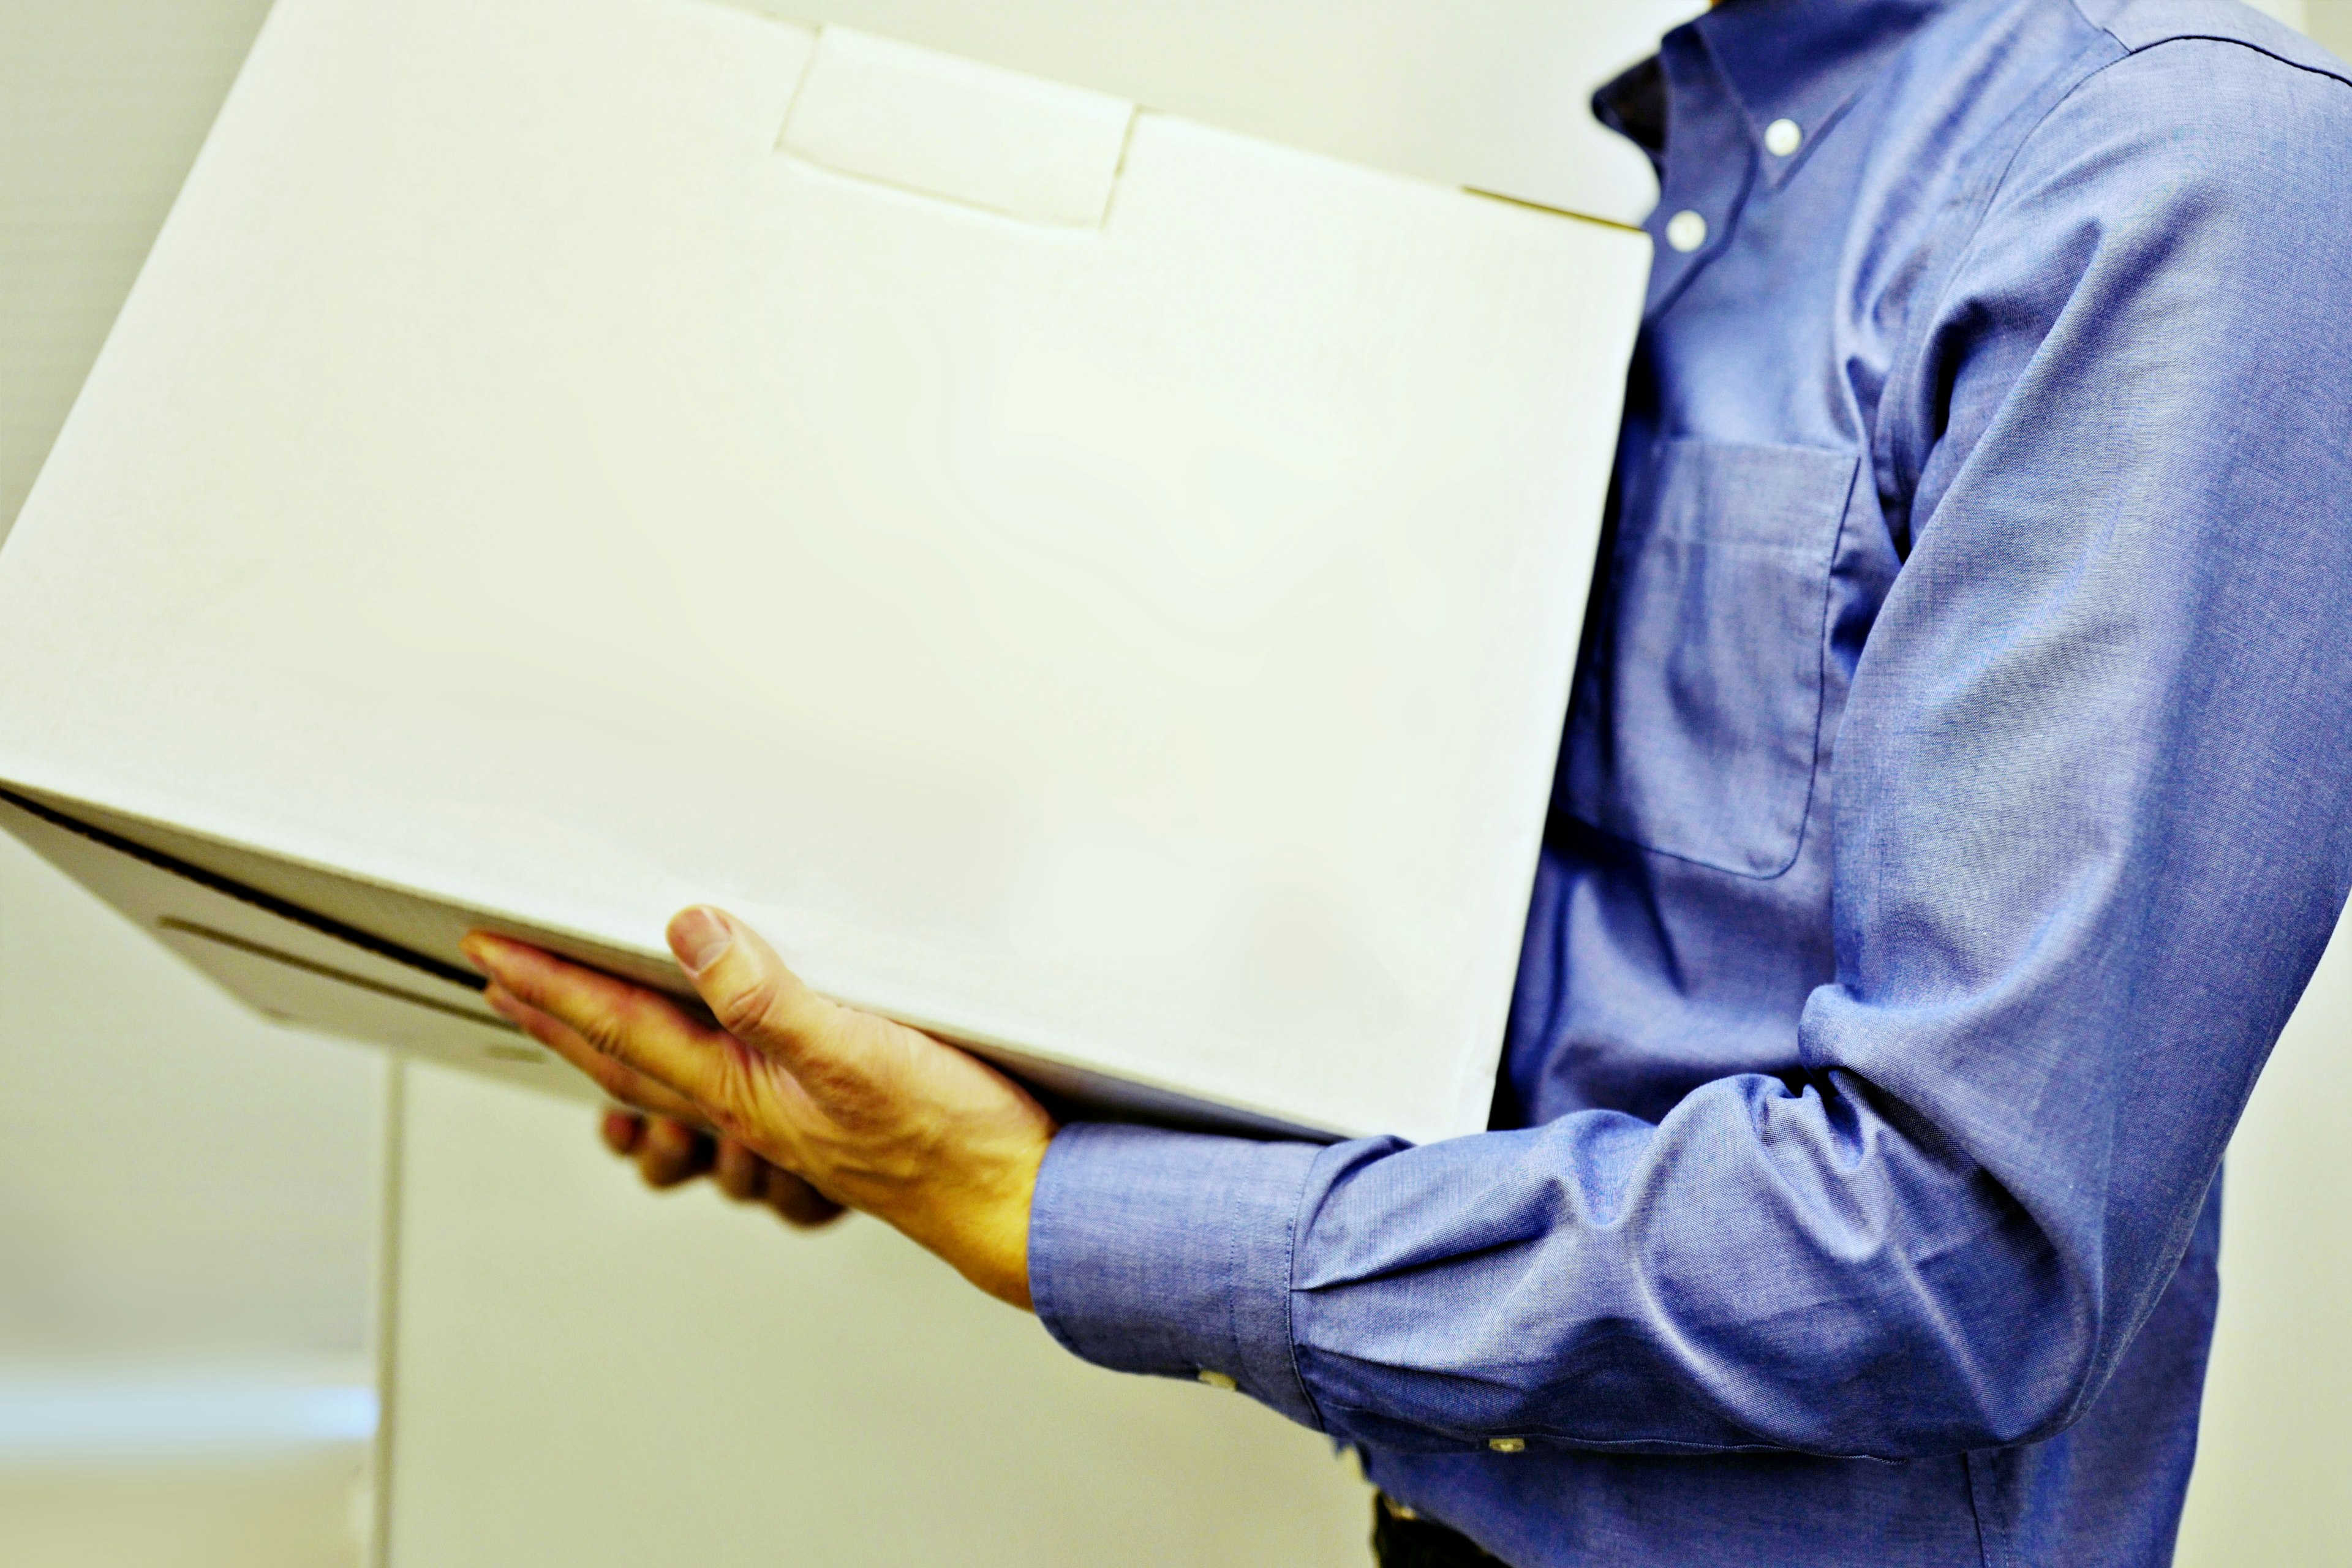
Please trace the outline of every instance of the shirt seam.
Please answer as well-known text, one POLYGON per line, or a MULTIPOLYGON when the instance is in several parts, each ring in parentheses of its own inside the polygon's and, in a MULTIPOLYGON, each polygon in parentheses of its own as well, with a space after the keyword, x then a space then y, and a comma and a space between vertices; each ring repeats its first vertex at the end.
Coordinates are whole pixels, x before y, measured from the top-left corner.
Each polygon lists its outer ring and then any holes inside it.
POLYGON ((1299 1363, 1296 1318, 1297 1236, 1309 1182, 1318 1153, 1308 1163, 1307 1173, 1301 1177, 1292 1200, 1285 1240, 1282 1315, 1285 1354, 1295 1387, 1316 1431, 1328 1432, 1328 1423, 1305 1378, 1299 1363))
POLYGON ((1979 1557, 1986 1568, 2009 1568, 2010 1559, 1997 1514, 1997 1498, 1991 1475, 1992 1455, 1972 1450, 1961 1456, 1971 1513, 1978 1532, 1979 1557))
MULTIPOLYGON (((2083 52, 2099 46, 2120 52, 2084 71, 2048 102, 2018 136, 1995 174, 1986 181, 1965 234, 1956 237, 1948 267, 1927 309, 1906 323, 1901 351, 1895 363, 1902 368, 1885 390, 1909 395, 1924 345, 1934 323, 1941 320, 1953 289, 1977 247, 1985 226, 2029 143, 2052 117, 2088 83, 2119 61, 2131 58, 2133 51, 2111 32, 2084 15, 2078 5, 2069 6, 2093 33, 2083 52)), ((1920 524, 1916 510, 1917 482, 1935 443, 1930 441, 1914 449, 1886 452, 1895 470, 1911 469, 1906 486, 1904 528, 1910 546, 1916 547, 1920 524)), ((1881 442, 1874 437, 1869 447, 1874 469, 1881 442)), ((1898 401, 1882 395, 1880 407, 1901 406, 1898 401)))
MULTIPOLYGON (((2352 81, 2340 73, 2324 70, 2288 58, 2249 40, 2211 34, 2174 34, 2137 46, 2126 42, 2107 26, 2092 20, 2077 5, 2071 5, 2077 16, 2119 54, 2085 71, 2043 109, 2011 145, 1997 176, 1990 180, 1967 233, 1954 248, 1952 266, 1921 321, 1930 324, 1941 317, 1953 286, 1977 246, 1983 229, 2029 143, 2056 113, 2088 85, 2122 62, 2176 42, 2205 42, 2232 45, 2285 66, 2352 89, 2352 81)), ((1906 335, 1901 363, 1908 366, 1916 362, 1922 329, 1915 326, 1906 335)), ((1916 540, 1916 518, 1911 531, 1916 540)))
POLYGON ((1828 726, 1831 634, 1835 612, 1838 562, 1853 510, 1853 499, 1868 454, 1859 451, 1853 454, 1822 584, 1822 604, 1817 633, 1816 700, 1810 768, 1805 799, 1790 858, 1774 876, 1785 874, 1801 858, 1812 826, 1812 806, 1820 793, 1822 776, 1828 761, 1823 754, 1823 741, 1828 726))
POLYGON ((2119 38, 2116 41, 2127 50, 2126 59, 2175 43, 2203 42, 2233 46, 2262 56, 2289 68, 2315 76, 2352 90, 2352 78, 2342 72, 2305 63, 2278 53, 2254 41, 2223 35, 2182 33, 2172 35, 2136 47, 2126 44, 2119 38))
POLYGON ((2232 45, 2264 57, 2288 68, 2329 79, 2352 89, 2352 74, 2309 64, 2282 54, 2254 39, 2231 35, 2200 32, 2171 33, 2134 45, 2115 31, 2112 23, 2133 8, 2129 4, 2118 9, 2105 22, 2094 20, 2084 11, 2078 0, 2074 0, 2074 9, 2084 21, 2109 38, 2126 53, 2120 58, 2128 58, 2169 44, 2184 42, 2204 42, 2232 45))

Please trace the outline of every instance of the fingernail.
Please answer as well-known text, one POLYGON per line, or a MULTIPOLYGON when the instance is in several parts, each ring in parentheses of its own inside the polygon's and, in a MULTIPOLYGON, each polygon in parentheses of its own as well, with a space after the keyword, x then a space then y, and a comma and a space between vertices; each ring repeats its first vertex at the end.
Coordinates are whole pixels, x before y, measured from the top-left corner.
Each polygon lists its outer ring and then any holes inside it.
POLYGON ((680 912, 669 924, 667 939, 681 964, 689 974, 698 976, 728 951, 733 941, 732 931, 717 911, 698 905, 680 912))
POLYGON ((512 1018, 515 1006, 515 999, 500 986, 494 983, 485 988, 483 998, 487 1005, 501 1015, 512 1018))
POLYGON ((495 966, 498 955, 490 942, 478 933, 468 935, 460 944, 461 952, 467 959, 486 974, 496 974, 495 966))

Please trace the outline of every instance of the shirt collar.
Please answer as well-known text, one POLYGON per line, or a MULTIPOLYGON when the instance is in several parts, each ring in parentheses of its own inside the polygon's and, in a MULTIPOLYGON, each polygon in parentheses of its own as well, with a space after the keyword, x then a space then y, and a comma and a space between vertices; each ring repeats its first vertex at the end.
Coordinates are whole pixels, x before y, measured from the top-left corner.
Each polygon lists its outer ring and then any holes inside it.
MULTIPOLYGON (((1601 89, 1594 96, 1593 110, 1602 122, 1628 136, 1662 164, 1673 119, 1669 77, 1688 79, 1704 72, 1695 57, 1705 53, 1738 104, 1752 142, 1761 145, 1766 127, 1785 118, 1811 142, 1853 100, 1886 60, 1946 0, 1727 0, 1666 36, 1661 53, 1685 69, 1669 71, 1657 58, 1643 62, 1601 89)), ((1802 161, 1801 156, 1772 159, 1768 175, 1775 184, 1802 161)))
POLYGON ((1887 58, 1940 7, 1944 0, 1728 0, 1688 25, 1704 39, 1758 135, 1776 120, 1790 119, 1810 138, 1832 121, 1860 91, 1887 58))
POLYGON ((1662 174, 1668 124, 1668 89, 1661 58, 1654 54, 1597 89, 1591 100, 1592 111, 1601 123, 1630 140, 1648 154, 1654 166, 1662 174))

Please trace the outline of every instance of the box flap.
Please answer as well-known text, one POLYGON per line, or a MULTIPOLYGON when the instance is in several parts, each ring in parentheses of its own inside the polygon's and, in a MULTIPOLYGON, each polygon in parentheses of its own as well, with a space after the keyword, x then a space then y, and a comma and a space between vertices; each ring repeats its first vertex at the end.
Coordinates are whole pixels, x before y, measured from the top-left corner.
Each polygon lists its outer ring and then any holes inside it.
POLYGON ((1118 99, 837 27, 823 27, 780 139, 783 151, 826 168, 1045 224, 1083 227, 1097 226, 1107 209, 1134 108, 1118 99))

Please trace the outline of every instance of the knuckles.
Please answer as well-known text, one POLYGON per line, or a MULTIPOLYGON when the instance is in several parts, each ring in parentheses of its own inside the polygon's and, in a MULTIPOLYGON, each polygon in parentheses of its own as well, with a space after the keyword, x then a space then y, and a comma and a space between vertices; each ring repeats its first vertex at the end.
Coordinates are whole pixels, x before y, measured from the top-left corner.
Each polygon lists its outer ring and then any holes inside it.
POLYGON ((752 1148, 760 1147, 761 1128, 750 1110, 758 1100, 751 1052, 731 1037, 721 1042, 714 1063, 709 1090, 701 1108, 721 1135, 752 1148))
POLYGON ((709 998, 715 1016, 728 1033, 740 1038, 781 1034, 776 1019, 782 988, 777 976, 772 972, 758 974, 743 984, 731 987, 721 996, 709 998))
POLYGON ((624 1019, 607 1008, 586 1010, 572 1024, 574 1030, 602 1057, 607 1058, 625 1058, 628 1029, 624 1019))
POLYGON ((629 1059, 631 1040, 657 1026, 661 1021, 649 996, 631 991, 617 997, 583 996, 573 1010, 572 1026, 593 1048, 605 1057, 629 1059))

